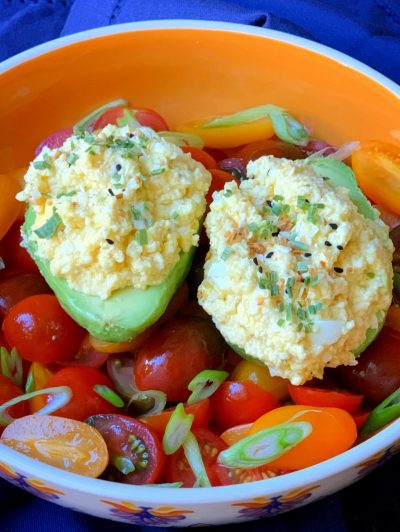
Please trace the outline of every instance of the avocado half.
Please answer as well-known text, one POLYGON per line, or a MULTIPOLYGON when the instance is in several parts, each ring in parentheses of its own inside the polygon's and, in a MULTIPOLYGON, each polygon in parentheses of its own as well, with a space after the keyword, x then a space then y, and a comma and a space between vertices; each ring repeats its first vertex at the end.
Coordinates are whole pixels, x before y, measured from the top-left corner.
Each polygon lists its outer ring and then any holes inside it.
MULTIPOLYGON (((368 219, 375 221, 379 218, 379 214, 372 206, 361 190, 358 186, 354 173, 350 167, 339 161, 326 157, 312 158, 307 160, 307 164, 313 168, 318 175, 325 179, 329 180, 334 187, 341 187, 349 189, 349 197, 357 207, 359 213, 368 219)), ((354 356, 359 356, 376 338, 383 327, 386 317, 386 313, 381 311, 376 314, 377 320, 377 327, 368 329, 364 340, 359 347, 353 350, 354 356)), ((230 344, 230 347, 239 355, 243 358, 260 365, 266 364, 252 356, 246 354, 244 350, 234 344, 230 344)))
POLYGON ((30 206, 26 213, 22 231, 27 242, 28 251, 35 261, 41 273, 54 292, 62 307, 77 323, 87 330, 95 337, 107 342, 127 342, 131 340, 158 320, 166 309, 170 300, 186 276, 190 268, 194 253, 194 247, 188 252, 182 253, 179 261, 173 268, 163 283, 142 290, 133 288, 126 288, 117 290, 108 298, 104 300, 98 297, 84 294, 70 288, 66 280, 51 274, 49 262, 38 257, 37 252, 37 245, 29 239, 36 215, 30 206))

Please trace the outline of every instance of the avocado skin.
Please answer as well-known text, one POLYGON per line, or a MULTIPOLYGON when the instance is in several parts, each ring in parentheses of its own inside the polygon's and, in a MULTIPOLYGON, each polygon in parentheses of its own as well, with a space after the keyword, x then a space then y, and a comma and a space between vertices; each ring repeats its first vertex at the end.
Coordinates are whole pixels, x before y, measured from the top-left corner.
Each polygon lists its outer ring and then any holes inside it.
POLYGON ((103 300, 98 297, 84 294, 70 288, 66 280, 51 274, 49 262, 37 257, 37 245, 29 239, 35 218, 34 210, 29 206, 25 216, 25 220, 22 230, 30 254, 35 261, 41 273, 54 292, 59 302, 66 312, 80 325, 87 330, 95 337, 108 342, 128 342, 134 338, 158 320, 166 309, 170 300, 190 270, 195 248, 186 253, 181 253, 181 258, 171 271, 163 283, 143 290, 127 288, 117 290, 108 299, 103 300))

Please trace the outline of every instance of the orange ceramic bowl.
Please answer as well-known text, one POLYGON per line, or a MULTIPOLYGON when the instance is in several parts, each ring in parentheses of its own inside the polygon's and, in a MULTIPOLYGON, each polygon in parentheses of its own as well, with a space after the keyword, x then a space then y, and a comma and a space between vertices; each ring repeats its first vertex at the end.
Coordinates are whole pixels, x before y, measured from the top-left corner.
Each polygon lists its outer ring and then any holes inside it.
MULTIPOLYGON (((122 25, 90 31, 60 39, 20 54, 0 65, 0 174, 25 166, 32 157, 34 149, 49 133, 72 124, 89 111, 108 101, 121 97, 128 99, 134 106, 154 108, 172 125, 204 116, 229 112, 260 104, 271 103, 284 107, 314 130, 315 134, 334 144, 353 140, 376 139, 399 142, 400 90, 396 84, 351 58, 315 43, 274 31, 229 24, 192 21, 163 21, 122 25)), ((241 522, 287 511, 338 490, 361 477, 396 451, 400 445, 400 419, 373 437, 339 456, 299 472, 250 484, 217 488, 185 489, 138 487, 85 478, 47 466, 0 445, 0 475, 19 486, 56 503, 98 516, 141 525, 180 526, 241 522)))

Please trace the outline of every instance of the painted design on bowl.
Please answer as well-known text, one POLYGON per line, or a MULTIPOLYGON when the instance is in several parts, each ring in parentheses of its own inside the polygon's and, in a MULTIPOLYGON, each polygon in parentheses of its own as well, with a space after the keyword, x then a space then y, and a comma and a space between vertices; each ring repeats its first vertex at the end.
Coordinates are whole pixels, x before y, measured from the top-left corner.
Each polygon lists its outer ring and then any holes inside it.
POLYGON ((367 460, 357 465, 358 470, 357 474, 357 478, 361 478, 368 474, 372 471, 377 467, 382 465, 400 451, 400 442, 388 448, 375 454, 367 460))
POLYGON ((242 507, 242 508, 239 512, 239 516, 248 519, 259 519, 285 512, 293 509, 304 504, 306 500, 310 498, 315 490, 321 486, 319 485, 314 485, 314 486, 293 490, 284 495, 280 495, 269 498, 265 497, 261 497, 255 498, 249 501, 234 503, 233 506, 242 507))
POLYGON ((43 481, 35 479, 30 479, 23 475, 15 471, 7 464, 0 462, 0 476, 14 485, 48 501, 54 501, 60 498, 60 496, 65 496, 65 493, 49 486, 43 481))
POLYGON ((118 503, 113 501, 101 500, 101 502, 112 507, 110 510, 110 515, 114 517, 132 524, 150 526, 174 526, 178 523, 186 518, 186 514, 190 514, 195 513, 191 510, 179 510, 170 506, 151 508, 153 507, 137 506, 133 502, 126 501, 122 501, 118 503))

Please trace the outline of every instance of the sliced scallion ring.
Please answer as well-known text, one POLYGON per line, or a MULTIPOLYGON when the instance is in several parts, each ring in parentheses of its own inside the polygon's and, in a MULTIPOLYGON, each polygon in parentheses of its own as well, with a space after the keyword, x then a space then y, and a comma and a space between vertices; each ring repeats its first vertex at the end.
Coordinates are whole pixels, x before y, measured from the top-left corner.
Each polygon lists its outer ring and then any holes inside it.
POLYGON ((193 414, 186 414, 183 404, 179 403, 176 407, 171 416, 166 427, 162 443, 165 454, 170 455, 177 451, 182 445, 191 428, 194 418, 193 414))
POLYGON ((189 384, 188 388, 192 393, 188 399, 187 404, 193 404, 211 396, 226 379, 229 375, 226 371, 214 370, 204 370, 195 376, 189 384))
POLYGON ((53 213, 51 217, 41 226, 33 231, 39 238, 44 239, 48 239, 52 238, 55 234, 57 230, 62 223, 62 219, 54 208, 53 213))
POLYGON ((124 402, 112 389, 105 385, 97 384, 93 386, 93 390, 100 396, 108 402, 114 406, 118 408, 122 408, 124 406, 124 402))
MULTIPOLYGON (((147 390, 143 391, 138 391, 138 394, 146 399, 153 399, 154 403, 152 408, 142 415, 141 414, 140 418, 144 418, 156 414, 160 412, 165 408, 167 400, 167 396, 164 392, 157 390, 147 390)), ((132 401, 133 395, 130 400, 130 404, 132 401)))
POLYGON ((120 127, 126 126, 135 127, 140 127, 141 125, 135 118, 134 114, 135 113, 128 109, 124 109, 122 117, 117 119, 117 125, 120 127))
POLYGON ((5 347, 0 347, 0 363, 1 373, 6 377, 15 382, 15 383, 20 389, 23 384, 23 371, 22 360, 18 353, 17 349, 13 347, 10 353, 5 347))
POLYGON ((283 455, 302 441, 312 432, 312 425, 307 422, 292 422, 278 425, 263 430, 242 439, 227 449, 221 452, 218 457, 218 462, 223 465, 230 468, 253 468, 267 464, 272 461, 283 455))
POLYGON ((204 142, 200 136, 193 134, 185 133, 170 131, 162 131, 157 133, 166 140, 180 147, 184 147, 188 146, 195 147, 200 149, 204 149, 204 142))
POLYGON ((98 108, 85 116, 79 121, 75 124, 73 128, 74 134, 84 131, 91 131, 90 125, 94 122, 106 111, 115 107, 126 107, 129 103, 124 99, 117 99, 106 104, 98 108))
POLYGON ((194 435, 190 431, 186 437, 183 443, 183 447, 185 456, 196 478, 195 483, 193 487, 211 487, 211 484, 207 474, 198 443, 194 435))
POLYGON ((50 414, 69 403, 73 395, 70 387, 66 386, 59 386, 57 387, 47 388, 24 394, 16 397, 4 403, 0 407, 0 426, 6 426, 12 423, 15 419, 6 412, 8 408, 37 396, 44 395, 48 395, 52 396, 52 400, 48 402, 45 406, 35 413, 41 415, 50 414))

